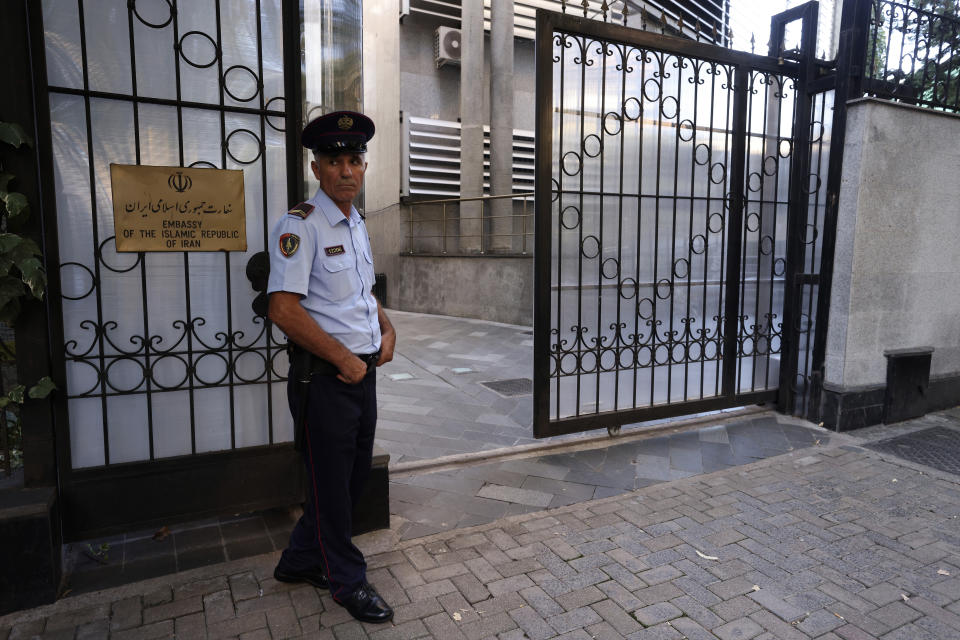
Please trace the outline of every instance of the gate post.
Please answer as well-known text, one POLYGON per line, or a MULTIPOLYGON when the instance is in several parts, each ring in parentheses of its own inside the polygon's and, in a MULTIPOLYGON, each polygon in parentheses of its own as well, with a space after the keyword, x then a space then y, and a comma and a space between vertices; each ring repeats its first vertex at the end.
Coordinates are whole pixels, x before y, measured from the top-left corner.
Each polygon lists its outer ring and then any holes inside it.
POLYGON ((847 100, 861 95, 866 58, 867 40, 867 30, 872 3, 868 0, 844 0, 842 9, 839 42, 837 57, 832 140, 828 162, 827 197, 824 213, 824 233, 821 252, 820 281, 817 304, 816 331, 812 353, 810 408, 808 418, 817 423, 821 415, 820 405, 824 378, 824 370, 835 252, 839 197, 842 175, 843 155, 847 116, 847 100))
POLYGON ((20 411, 24 469, 23 486, 0 491, 0 566, 4 567, 0 581, 0 614, 53 601, 61 583, 61 542, 55 426, 65 435, 65 377, 62 351, 50 347, 63 344, 60 298, 59 259, 54 202, 53 179, 41 4, 27 0, 0 3, 0 33, 10 57, 6 77, 11 86, 23 89, 10 92, 0 104, 0 121, 18 123, 33 140, 32 147, 4 148, 4 171, 15 175, 15 189, 27 196, 32 214, 21 233, 41 246, 48 281, 44 301, 24 300, 15 329, 18 380, 28 387, 46 375, 51 377, 59 389, 45 399, 26 399, 20 411))
POLYGON ((798 359, 801 336, 802 277, 804 264, 806 223, 809 209, 810 183, 810 151, 812 108, 810 83, 814 78, 815 68, 818 2, 811 2, 774 17, 771 30, 771 51, 782 51, 786 23, 792 19, 802 19, 802 37, 800 57, 800 74, 797 84, 797 98, 794 116, 794 129, 795 137, 791 170, 788 213, 785 288, 781 344, 782 348, 778 403, 778 410, 784 413, 792 413, 796 404, 798 359), (794 18, 793 11, 800 13, 794 18))

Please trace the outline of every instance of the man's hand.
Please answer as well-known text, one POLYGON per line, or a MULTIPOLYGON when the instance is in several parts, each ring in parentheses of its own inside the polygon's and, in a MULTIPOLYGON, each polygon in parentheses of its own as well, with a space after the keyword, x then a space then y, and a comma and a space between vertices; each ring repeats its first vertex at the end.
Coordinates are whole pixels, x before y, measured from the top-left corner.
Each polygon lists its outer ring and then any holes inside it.
POLYGON ((365 378, 367 371, 367 366, 365 362, 353 354, 349 354, 349 357, 338 365, 339 372, 336 378, 345 383, 353 385, 360 383, 365 378))
POLYGON ((381 353, 377 363, 378 368, 379 367, 393 360, 394 351, 396 342, 396 335, 395 331, 391 330, 389 332, 381 335, 381 353))
POLYGON ((381 331, 381 354, 377 364, 378 367, 392 361, 396 343, 396 332, 378 299, 378 319, 381 331))

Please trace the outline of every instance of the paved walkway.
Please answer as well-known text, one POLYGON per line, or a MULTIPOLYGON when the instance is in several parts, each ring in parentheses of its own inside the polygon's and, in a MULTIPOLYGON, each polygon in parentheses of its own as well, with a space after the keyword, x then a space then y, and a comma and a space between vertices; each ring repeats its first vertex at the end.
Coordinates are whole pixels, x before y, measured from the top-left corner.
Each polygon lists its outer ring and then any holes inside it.
POLYGON ((391 463, 398 463, 532 443, 532 398, 530 393, 506 398, 479 383, 510 379, 532 379, 533 328, 466 319, 397 311, 388 311, 398 333, 398 346, 394 361, 378 371, 378 444, 391 454, 391 463))
MULTIPOLYGON (((868 449, 859 438, 833 433, 829 442, 754 462, 644 487, 624 494, 496 520, 488 524, 400 542, 394 530, 362 537, 360 543, 369 556, 371 580, 396 609, 395 621, 384 626, 356 623, 325 594, 309 587, 282 585, 271 578, 276 552, 61 600, 55 604, 0 618, 0 640, 23 638, 339 638, 425 638, 482 640, 628 638, 632 640, 693 638, 791 640, 795 638, 917 640, 960 639, 960 477, 868 449)), ((955 410, 873 433, 883 439, 930 427, 960 434, 960 412, 955 410)))

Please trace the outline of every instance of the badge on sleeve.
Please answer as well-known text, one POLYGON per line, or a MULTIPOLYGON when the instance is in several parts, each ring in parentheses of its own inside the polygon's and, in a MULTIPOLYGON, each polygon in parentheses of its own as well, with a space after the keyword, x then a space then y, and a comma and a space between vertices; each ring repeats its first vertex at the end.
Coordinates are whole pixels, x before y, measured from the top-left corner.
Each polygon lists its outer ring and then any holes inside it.
POLYGON ((282 235, 279 240, 280 250, 283 255, 288 258, 295 254, 299 247, 300 239, 296 234, 287 233, 282 235))

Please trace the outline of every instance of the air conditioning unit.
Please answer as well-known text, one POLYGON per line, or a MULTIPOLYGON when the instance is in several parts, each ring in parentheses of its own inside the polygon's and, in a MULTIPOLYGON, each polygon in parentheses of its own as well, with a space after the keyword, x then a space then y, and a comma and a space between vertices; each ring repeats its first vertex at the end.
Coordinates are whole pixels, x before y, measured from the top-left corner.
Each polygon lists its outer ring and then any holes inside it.
POLYGON ((438 68, 446 64, 452 64, 459 65, 461 60, 461 33, 459 29, 444 26, 440 26, 436 28, 434 44, 435 63, 438 68))

